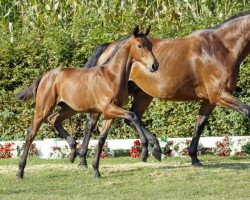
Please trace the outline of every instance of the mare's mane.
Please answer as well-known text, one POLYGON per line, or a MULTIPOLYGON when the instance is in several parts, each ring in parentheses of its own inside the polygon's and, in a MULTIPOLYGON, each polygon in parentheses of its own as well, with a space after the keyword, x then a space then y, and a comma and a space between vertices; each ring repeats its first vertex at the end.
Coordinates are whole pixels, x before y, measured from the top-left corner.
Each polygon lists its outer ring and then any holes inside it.
POLYGON ((234 15, 231 17, 222 22, 213 28, 220 28, 226 24, 230 22, 231 22, 231 21, 244 16, 249 15, 250 15, 250 10, 246 10, 248 11, 241 12, 235 15, 234 15))

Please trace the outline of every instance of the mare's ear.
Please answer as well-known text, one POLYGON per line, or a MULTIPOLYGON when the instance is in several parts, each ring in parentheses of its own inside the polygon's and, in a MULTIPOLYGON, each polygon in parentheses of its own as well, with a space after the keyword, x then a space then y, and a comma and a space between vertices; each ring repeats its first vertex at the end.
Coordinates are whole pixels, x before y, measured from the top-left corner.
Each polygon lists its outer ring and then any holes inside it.
POLYGON ((149 33, 151 29, 151 25, 150 24, 146 31, 145 35, 146 37, 149 33))
POLYGON ((136 36, 137 36, 137 35, 139 31, 139 26, 138 25, 134 27, 133 31, 133 35, 136 36))

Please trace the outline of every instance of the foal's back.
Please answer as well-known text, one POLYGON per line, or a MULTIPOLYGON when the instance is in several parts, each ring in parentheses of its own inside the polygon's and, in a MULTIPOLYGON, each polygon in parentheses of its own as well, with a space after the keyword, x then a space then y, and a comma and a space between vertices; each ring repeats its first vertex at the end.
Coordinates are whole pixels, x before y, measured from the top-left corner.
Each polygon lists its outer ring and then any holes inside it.
POLYGON ((109 96, 113 97, 113 91, 110 86, 110 82, 106 67, 100 68, 95 67, 90 69, 84 68, 57 68, 46 73, 42 79, 40 83, 38 88, 37 99, 42 95, 46 95, 49 97, 54 99, 55 103, 64 102, 73 109, 80 112, 85 112, 100 111, 102 105, 99 102, 102 100, 104 95, 106 99, 109 96), (102 99, 99 98, 102 97, 102 99))

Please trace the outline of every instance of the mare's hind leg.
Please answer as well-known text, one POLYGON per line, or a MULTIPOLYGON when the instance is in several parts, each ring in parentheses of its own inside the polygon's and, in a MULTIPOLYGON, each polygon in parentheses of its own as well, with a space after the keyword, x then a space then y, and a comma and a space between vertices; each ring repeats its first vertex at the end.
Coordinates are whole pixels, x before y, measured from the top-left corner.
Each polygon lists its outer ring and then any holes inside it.
POLYGON ((233 96, 229 93, 225 91, 222 91, 221 94, 216 103, 216 105, 219 105, 226 108, 229 108, 240 113, 245 116, 250 120, 250 106, 246 105, 233 96))
POLYGON ((207 121, 209 116, 213 110, 215 106, 210 104, 208 101, 203 101, 203 102, 199 111, 199 112, 195 126, 195 130, 192 139, 189 149, 189 156, 191 157, 193 166, 198 166, 202 165, 200 161, 197 157, 198 147, 200 137, 207 121))
POLYGON ((51 106, 47 106, 47 108, 46 109, 42 109, 37 105, 36 104, 36 108, 33 121, 31 126, 27 129, 27 133, 24 150, 23 151, 20 162, 19 163, 19 169, 17 174, 17 178, 23 178, 24 174, 24 169, 26 165, 27 161, 27 158, 30 146, 32 143, 42 123, 51 112, 52 111, 54 107, 53 104, 51 106))
POLYGON ((83 138, 82 145, 82 146, 79 152, 80 162, 79 166, 85 168, 87 168, 87 163, 86 159, 87 155, 88 147, 91 136, 92 131, 93 131, 96 126, 97 123, 100 116, 100 113, 87 113, 87 124, 83 138))
POLYGON ((70 151, 71 149, 69 156, 70 161, 73 163, 77 155, 77 148, 76 150, 77 144, 74 138, 70 136, 67 132, 63 127, 62 124, 64 120, 72 116, 78 112, 74 110, 67 105, 62 103, 61 108, 58 112, 53 114, 48 117, 48 120, 59 133, 60 136, 67 141, 70 147, 70 151))
POLYGON ((94 171, 94 177, 96 178, 100 178, 101 176, 99 170, 99 162, 101 153, 107 137, 108 131, 111 125, 113 120, 111 119, 109 120, 104 120, 100 136, 99 137, 97 148, 96 150, 94 159, 92 164, 94 171))
MULTIPOLYGON (((132 107, 131 107, 130 111, 135 113, 140 121, 141 122, 142 115, 144 114, 146 110, 149 106, 153 98, 141 90, 140 89, 136 89, 132 94, 134 99, 132 103, 132 107)), ((144 127, 142 125, 141 129, 142 128, 146 138, 148 139, 148 141, 152 148, 152 154, 156 159, 160 161, 161 159, 161 150, 159 142, 157 138, 152 134, 144 127)), ((135 127, 127 120, 124 121, 133 128, 135 129, 135 127)))

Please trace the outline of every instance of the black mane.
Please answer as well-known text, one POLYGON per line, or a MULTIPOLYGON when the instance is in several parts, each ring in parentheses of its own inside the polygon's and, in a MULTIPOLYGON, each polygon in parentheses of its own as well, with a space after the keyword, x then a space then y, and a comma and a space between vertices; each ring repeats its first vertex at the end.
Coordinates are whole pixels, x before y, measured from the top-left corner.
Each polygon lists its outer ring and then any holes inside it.
MULTIPOLYGON (((89 68, 94 67, 95 67, 97 63, 99 58, 101 55, 108 47, 111 43, 111 42, 109 43, 105 43, 96 47, 93 52, 91 56, 85 65, 85 67, 89 68)), ((117 41, 117 42, 114 49, 108 58, 102 65, 105 64, 107 64, 114 56, 124 42, 125 41, 131 36, 131 34, 126 37, 117 41)), ((146 36, 143 33, 138 33, 137 36, 139 37, 146 36)))
POLYGON ((219 28, 225 24, 229 22, 230 22, 230 21, 243 16, 250 15, 250 10, 246 10, 248 11, 244 11, 237 14, 229 18, 222 22, 218 25, 214 28, 219 28))
MULTIPOLYGON (((111 42, 109 43, 105 43, 96 47, 93 52, 91 56, 85 65, 85 67, 89 68, 97 66, 96 65, 98 60, 101 55, 108 47, 111 43, 111 42)), ((122 43, 130 37, 132 35, 128 35, 128 36, 122 39, 118 40, 116 45, 114 49, 109 57, 105 62, 106 63, 102 63, 104 64, 108 63, 114 56, 115 54, 119 49, 122 43)))

